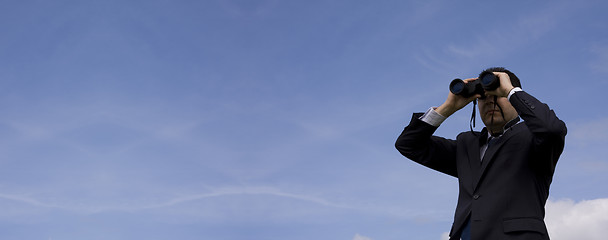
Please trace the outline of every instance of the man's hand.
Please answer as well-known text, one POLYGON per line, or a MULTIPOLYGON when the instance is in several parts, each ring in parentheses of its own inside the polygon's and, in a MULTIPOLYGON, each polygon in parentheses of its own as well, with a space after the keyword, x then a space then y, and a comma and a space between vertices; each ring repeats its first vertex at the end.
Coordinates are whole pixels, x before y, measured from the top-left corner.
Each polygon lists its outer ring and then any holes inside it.
MULTIPOLYGON (((459 95, 455 95, 450 91, 446 100, 442 105, 435 109, 436 112, 445 117, 449 117, 451 115, 455 112, 461 109, 477 98, 481 97, 481 95, 477 94, 468 98, 465 98, 459 95)), ((466 83, 476 80, 478 78, 472 78, 463 80, 466 83)), ((509 83, 510 85, 510 80, 509 83)))
POLYGON ((500 84, 500 86, 496 89, 492 91, 485 91, 486 95, 501 97, 507 97, 509 93, 514 87, 511 82, 510 78, 507 73, 501 72, 492 72, 499 78, 500 84))

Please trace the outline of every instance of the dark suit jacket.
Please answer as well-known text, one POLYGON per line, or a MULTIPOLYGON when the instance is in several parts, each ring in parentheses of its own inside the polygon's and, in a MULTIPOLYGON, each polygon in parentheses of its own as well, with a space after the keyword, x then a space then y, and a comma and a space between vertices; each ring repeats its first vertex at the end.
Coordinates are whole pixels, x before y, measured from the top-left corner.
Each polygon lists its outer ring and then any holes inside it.
POLYGON ((564 148, 566 129, 565 125, 548 106, 525 92, 521 91, 511 95, 510 101, 524 122, 515 125, 508 130, 488 148, 482 161, 480 161, 480 148, 487 136, 486 128, 480 133, 463 132, 454 140, 432 136, 437 128, 419 120, 420 114, 415 114, 396 142, 396 148, 406 157, 425 166, 458 178, 459 186, 459 195, 452 228, 449 239, 458 239, 460 230, 470 216, 472 240, 522 239, 548 240, 549 238, 544 221, 545 212, 544 207, 549 194, 549 189, 558 159, 564 148))

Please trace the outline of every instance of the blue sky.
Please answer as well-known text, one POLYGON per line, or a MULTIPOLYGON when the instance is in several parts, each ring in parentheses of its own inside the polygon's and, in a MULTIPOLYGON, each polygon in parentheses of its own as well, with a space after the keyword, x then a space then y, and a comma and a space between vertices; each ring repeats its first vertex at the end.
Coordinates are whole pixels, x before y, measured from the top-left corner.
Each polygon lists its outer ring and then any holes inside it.
MULTIPOLYGON (((559 162, 547 208, 547 220, 553 239, 599 239, 608 217, 608 164, 602 148, 608 144, 608 117, 603 96, 608 85, 608 18, 605 13, 608 3, 600 1, 487 1, 481 4, 476 1, 286 1, 273 0, 145 1, 0 1, 0 205, 0 239, 182 239, 264 239, 388 240, 393 239, 442 239, 450 228, 457 191, 456 179, 422 167, 402 157, 392 145, 412 114, 443 103, 451 79, 476 76, 484 67, 504 66, 519 75, 524 89, 550 105, 569 128, 565 150, 559 162), (576 216, 580 225, 565 222, 563 215, 576 216)), ((469 128, 470 105, 448 119, 436 133, 450 138, 469 128)))

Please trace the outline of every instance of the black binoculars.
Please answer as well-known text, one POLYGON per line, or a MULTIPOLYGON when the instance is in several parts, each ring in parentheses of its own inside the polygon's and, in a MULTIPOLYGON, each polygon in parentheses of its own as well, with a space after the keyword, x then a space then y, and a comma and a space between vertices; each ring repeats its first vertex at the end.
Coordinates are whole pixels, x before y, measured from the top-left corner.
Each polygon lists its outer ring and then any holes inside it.
POLYGON ((464 82, 463 80, 457 78, 452 81, 449 86, 450 91, 455 95, 459 95, 466 98, 470 97, 476 94, 480 94, 481 98, 485 98, 484 90, 487 91, 491 91, 497 89, 500 85, 500 81, 496 75, 489 71, 483 71, 476 80, 468 82, 464 82))

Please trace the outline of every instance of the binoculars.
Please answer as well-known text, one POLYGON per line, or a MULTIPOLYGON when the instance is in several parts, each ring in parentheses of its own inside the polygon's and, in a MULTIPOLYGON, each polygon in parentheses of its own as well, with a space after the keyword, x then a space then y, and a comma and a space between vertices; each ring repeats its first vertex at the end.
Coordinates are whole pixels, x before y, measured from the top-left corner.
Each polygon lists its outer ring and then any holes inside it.
POLYGON ((449 86, 450 90, 453 94, 468 98, 476 94, 480 94, 481 98, 485 98, 484 90, 489 92, 498 88, 500 84, 498 77, 489 71, 483 71, 476 80, 468 82, 464 82, 463 80, 457 78, 452 81, 449 86))

